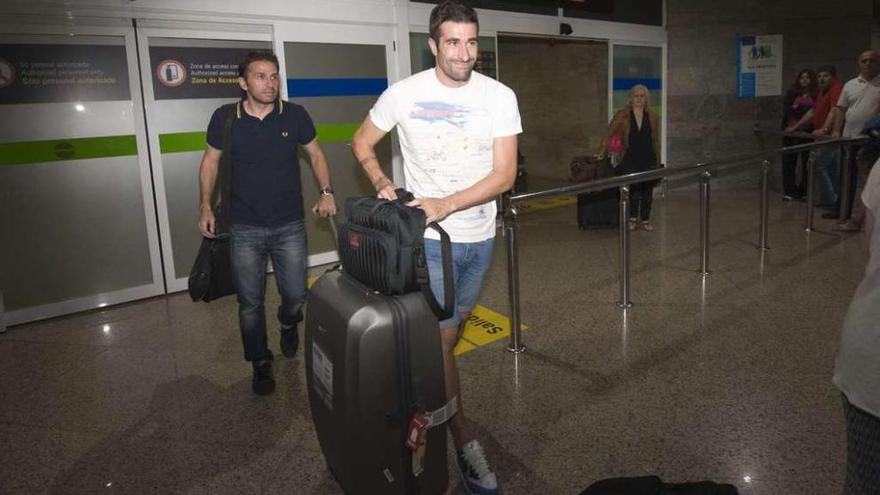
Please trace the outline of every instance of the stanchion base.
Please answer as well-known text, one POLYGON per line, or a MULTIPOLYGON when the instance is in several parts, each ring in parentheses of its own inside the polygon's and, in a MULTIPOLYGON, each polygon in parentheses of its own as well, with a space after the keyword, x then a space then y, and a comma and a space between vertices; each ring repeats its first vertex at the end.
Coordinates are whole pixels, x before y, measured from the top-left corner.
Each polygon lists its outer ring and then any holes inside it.
POLYGON ((506 348, 507 351, 511 353, 518 354, 522 353, 526 351, 526 346, 522 345, 518 348, 514 348, 508 345, 506 348))
POLYGON ((768 246, 763 246, 765 247, 758 246, 756 249, 764 251, 772 249, 768 246))
POLYGON ((615 303, 619 308, 623 308, 624 309, 629 308, 633 306, 633 303, 631 302, 626 302, 624 303, 619 301, 615 303))
POLYGON ((695 269, 696 273, 706 276, 713 272, 710 271, 704 271, 701 269, 695 269))

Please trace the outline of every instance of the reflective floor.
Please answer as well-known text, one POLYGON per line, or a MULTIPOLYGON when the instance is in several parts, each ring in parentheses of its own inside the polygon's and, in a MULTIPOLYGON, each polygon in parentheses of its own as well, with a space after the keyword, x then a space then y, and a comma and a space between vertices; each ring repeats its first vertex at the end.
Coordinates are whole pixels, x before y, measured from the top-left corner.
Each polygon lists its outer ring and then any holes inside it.
MULTIPOLYGON (((842 316, 867 260, 862 234, 831 234, 832 221, 818 219, 813 233, 803 231, 804 203, 783 203, 777 195, 771 197, 769 252, 758 251, 758 189, 712 191, 710 275, 699 276, 699 217, 696 189, 674 191, 655 201, 655 232, 635 231, 632 236, 632 309, 618 309, 618 242, 616 230, 577 230, 574 206, 524 212, 520 218, 521 305, 526 353, 517 356, 504 351, 506 340, 480 347, 459 357, 465 408, 507 494, 575 494, 600 478, 657 474, 669 482, 707 479, 733 483, 746 495, 839 493, 843 474, 845 438, 840 396, 830 382, 842 316)), ((250 393, 250 366, 243 361, 233 299, 194 305, 184 293, 12 328, 0 336, 0 494, 73 493, 247 493, 342 494, 328 474, 310 420, 302 357, 276 359, 277 392, 262 398, 250 393)), ((489 308, 508 315, 505 245, 499 237, 494 264, 479 302, 489 308)), ((456 476, 450 476, 450 493, 464 493, 456 476)), ((276 333, 270 342, 280 356, 276 333)))

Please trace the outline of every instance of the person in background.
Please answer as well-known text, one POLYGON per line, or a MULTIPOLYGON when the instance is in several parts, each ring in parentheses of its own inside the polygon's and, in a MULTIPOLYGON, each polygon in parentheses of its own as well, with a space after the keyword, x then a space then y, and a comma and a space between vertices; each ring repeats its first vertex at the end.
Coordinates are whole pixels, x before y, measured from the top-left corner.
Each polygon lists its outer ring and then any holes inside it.
MULTIPOLYGON (((859 55, 860 74, 845 84, 834 111, 845 117, 834 119, 835 126, 831 136, 836 137, 854 138, 862 136, 865 124, 880 113, 880 50, 868 50, 859 55)), ((861 147, 857 145, 849 145, 846 166, 849 167, 850 179, 849 184, 845 184, 850 193, 845 216, 834 229, 843 232, 853 232, 861 230, 863 218, 861 205, 854 209, 859 200, 856 194, 860 171, 864 173, 867 167, 859 167, 858 155, 861 147)))
MULTIPOLYGON (((646 86, 638 84, 631 87, 625 107, 615 113, 603 138, 600 143, 596 153, 600 158, 610 154, 616 175, 624 175, 651 170, 660 167, 659 120, 651 108, 650 94, 646 86)), ((650 219, 655 181, 632 184, 630 188, 630 204, 628 228, 634 231, 639 224, 644 231, 654 231, 650 219)))
MULTIPOLYGON (((818 91, 818 87, 816 73, 810 69, 803 69, 798 74, 791 86, 786 93, 784 100, 784 108, 781 129, 791 132, 800 127, 805 131, 810 131, 801 121, 813 107, 818 91)), ((806 167, 809 156, 809 151, 799 153, 790 153, 782 155, 783 181, 783 200, 790 201, 805 197, 806 167), (797 170, 800 157, 800 181, 797 182, 797 170)), ((797 137, 785 136, 783 140, 783 146, 791 146, 806 143, 812 140, 797 137)))
POLYGON ((303 318, 301 309, 306 297, 307 242, 299 162, 299 146, 303 147, 309 156, 312 169, 320 188, 320 196, 312 211, 319 216, 334 215, 336 208, 330 183, 330 171, 311 118, 303 107, 280 99, 279 65, 276 56, 269 52, 250 52, 239 66, 239 84, 246 96, 231 110, 221 106, 214 112, 208 127, 206 148, 200 166, 200 215, 198 226, 202 237, 215 237, 216 220, 210 201, 224 147, 223 127, 230 110, 233 114, 231 133, 231 163, 229 217, 231 270, 239 305, 239 320, 245 359, 253 365, 252 391, 259 395, 270 395, 275 388, 272 366, 273 354, 268 347, 264 301, 266 280, 267 260, 271 258, 281 302, 277 315, 280 323, 280 346, 285 357, 294 357, 298 346, 298 324, 303 318))
MULTIPOLYGON (((836 68, 832 65, 825 65, 817 68, 817 77, 819 89, 813 108, 795 125, 786 129, 790 131, 798 131, 812 128, 812 134, 818 139, 827 139, 834 127, 834 120, 836 113, 832 111, 840 96, 843 86, 836 77, 836 68)), ((815 148, 814 164, 816 176, 816 185, 819 195, 819 202, 818 206, 834 210, 839 200, 840 190, 840 149, 838 145, 832 145, 815 148)))

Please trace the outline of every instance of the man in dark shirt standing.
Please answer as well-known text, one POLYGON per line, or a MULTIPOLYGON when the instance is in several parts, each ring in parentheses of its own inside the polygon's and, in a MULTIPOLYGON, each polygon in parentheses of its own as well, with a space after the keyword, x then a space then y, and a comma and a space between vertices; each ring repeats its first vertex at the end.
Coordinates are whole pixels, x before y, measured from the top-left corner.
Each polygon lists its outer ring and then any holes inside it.
MULTIPOLYGON (((239 66, 239 84, 247 96, 235 105, 231 136, 232 163, 229 220, 232 271, 239 304, 239 319, 246 360, 252 362, 254 370, 252 388, 259 395, 271 394, 275 387, 272 369, 273 354, 268 348, 264 301, 267 261, 270 256, 282 302, 277 314, 281 325, 281 350, 286 357, 294 357, 298 346, 297 324, 302 320, 302 307, 306 294, 307 243, 297 146, 302 145, 308 154, 321 194, 312 211, 321 216, 335 215, 336 208, 330 183, 329 167, 316 137, 316 131, 311 119, 303 107, 279 99, 280 80, 278 59, 270 52, 251 52, 239 66)), ((214 112, 207 131, 207 146, 200 165, 200 207, 199 230, 204 237, 214 237, 216 224, 210 201, 223 149, 223 127, 229 113, 222 106, 214 112)))

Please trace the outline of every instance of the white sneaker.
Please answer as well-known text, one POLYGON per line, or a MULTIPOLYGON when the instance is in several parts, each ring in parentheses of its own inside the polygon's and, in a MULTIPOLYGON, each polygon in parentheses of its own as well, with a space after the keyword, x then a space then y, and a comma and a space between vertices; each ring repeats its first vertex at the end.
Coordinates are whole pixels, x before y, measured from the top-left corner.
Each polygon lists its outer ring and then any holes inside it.
POLYGON ((496 477, 489 466, 482 447, 477 440, 472 440, 456 452, 459 470, 465 489, 470 495, 496 495, 500 493, 496 477))

